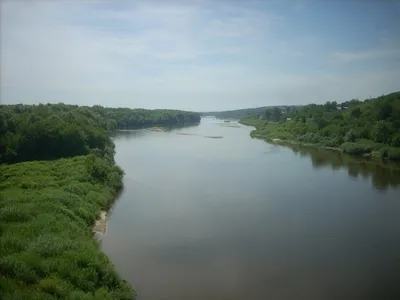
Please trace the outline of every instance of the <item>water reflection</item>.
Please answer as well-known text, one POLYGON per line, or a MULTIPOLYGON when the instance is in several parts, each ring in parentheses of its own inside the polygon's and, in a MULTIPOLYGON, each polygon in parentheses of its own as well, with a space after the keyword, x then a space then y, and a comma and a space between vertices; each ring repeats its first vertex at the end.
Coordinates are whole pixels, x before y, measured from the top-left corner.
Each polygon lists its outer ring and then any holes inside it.
POLYGON ((372 184, 376 189, 384 191, 388 190, 390 188, 400 188, 400 164, 395 162, 383 161, 376 159, 370 159, 348 155, 335 151, 310 147, 290 146, 289 148, 297 155, 301 157, 310 157, 314 169, 324 168, 329 167, 334 170, 338 170, 343 169, 347 171, 349 177, 355 179, 359 179, 361 178, 365 180, 371 179, 372 184))
POLYGON ((400 265, 394 262, 400 261, 399 217, 400 205, 398 189, 388 189, 399 185, 400 177, 395 168, 396 164, 378 164, 371 160, 343 155, 339 153, 309 148, 288 148, 249 138, 250 127, 232 128, 220 125, 216 119, 202 119, 201 125, 172 132, 133 131, 120 133, 116 141, 116 161, 125 170, 124 189, 109 219, 108 229, 101 247, 117 267, 120 274, 138 290, 139 300, 153 299, 230 300, 253 299, 400 299, 400 289, 397 284, 400 265), (224 136, 224 139, 208 139, 203 136, 224 136))

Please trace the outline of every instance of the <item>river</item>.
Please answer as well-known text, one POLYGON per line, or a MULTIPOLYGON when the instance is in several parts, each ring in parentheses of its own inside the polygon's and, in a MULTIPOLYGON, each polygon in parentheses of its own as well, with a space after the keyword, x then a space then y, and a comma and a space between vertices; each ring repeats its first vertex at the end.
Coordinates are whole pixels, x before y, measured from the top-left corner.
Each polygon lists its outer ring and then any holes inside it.
POLYGON ((228 123, 211 118, 203 118, 200 125, 163 132, 140 130, 120 132, 115 138, 117 163, 125 170, 124 189, 110 215, 107 231, 102 241, 102 248, 116 266, 119 273, 135 287, 141 300, 173 300, 308 299, 400 299, 400 173, 391 164, 384 167, 362 158, 355 158, 331 151, 312 149, 295 149, 271 144, 249 137, 252 128, 234 122, 228 123), (204 136, 223 136, 218 139, 204 136))

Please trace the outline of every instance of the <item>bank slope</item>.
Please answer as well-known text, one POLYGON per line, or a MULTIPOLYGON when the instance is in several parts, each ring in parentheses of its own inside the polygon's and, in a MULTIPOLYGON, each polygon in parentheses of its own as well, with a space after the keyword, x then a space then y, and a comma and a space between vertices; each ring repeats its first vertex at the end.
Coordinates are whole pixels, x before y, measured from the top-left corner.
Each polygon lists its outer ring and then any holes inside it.
POLYGON ((7 165, 0 165, 0 299, 14 299, 135 299, 135 293, 131 286, 119 277, 110 261, 101 251, 98 242, 93 238, 92 227, 101 210, 109 207, 122 185, 123 171, 113 164, 93 155, 50 161, 36 161, 7 165))
POLYGON ((295 143, 319 146, 337 149, 347 153, 368 156, 377 156, 385 159, 400 160, 400 91, 364 101, 352 100, 339 104, 332 102, 320 105, 314 104, 288 109, 270 108, 255 117, 240 119, 242 124, 254 126, 256 130, 252 132, 251 136, 281 143, 295 143))

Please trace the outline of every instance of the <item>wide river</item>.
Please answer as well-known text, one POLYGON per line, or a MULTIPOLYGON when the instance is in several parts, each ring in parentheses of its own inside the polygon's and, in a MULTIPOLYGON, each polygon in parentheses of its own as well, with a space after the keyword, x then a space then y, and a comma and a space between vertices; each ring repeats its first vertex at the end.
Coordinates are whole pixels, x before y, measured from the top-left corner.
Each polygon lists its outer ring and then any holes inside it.
POLYGON ((341 299, 400 299, 400 173, 390 165, 383 167, 366 159, 349 157, 336 152, 311 149, 293 149, 250 138, 252 128, 234 122, 228 123, 211 118, 203 118, 200 125, 163 132, 140 130, 120 132, 115 138, 117 163, 125 170, 124 189, 110 216, 108 229, 102 241, 102 248, 116 266, 120 274, 136 288, 140 300, 190 300, 341 299), (205 136, 223 136, 218 139, 205 136))

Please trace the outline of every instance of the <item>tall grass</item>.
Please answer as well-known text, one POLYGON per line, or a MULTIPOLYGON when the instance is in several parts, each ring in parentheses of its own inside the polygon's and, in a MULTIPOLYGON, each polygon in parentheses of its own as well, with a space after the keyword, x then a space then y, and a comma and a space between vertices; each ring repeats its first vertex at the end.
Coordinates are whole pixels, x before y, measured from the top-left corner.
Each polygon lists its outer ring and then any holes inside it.
POLYGON ((99 249, 99 244, 93 237, 91 228, 100 211, 108 207, 121 186, 122 178, 122 170, 98 158, 83 156, 52 161, 39 161, 27 162, 11 165, 0 165, 0 299, 134 299, 135 293, 128 283, 119 277, 110 261, 99 249))

